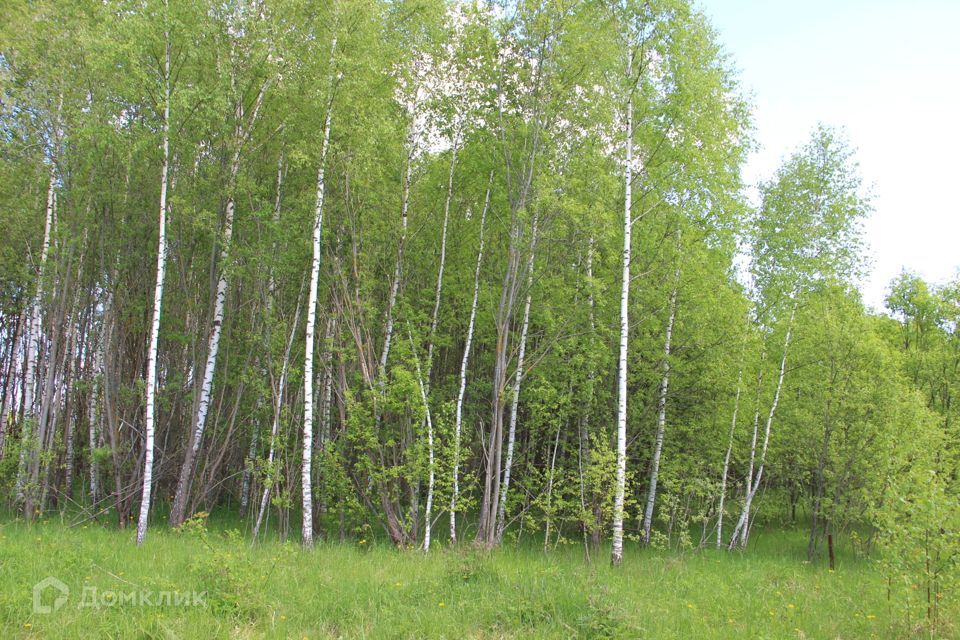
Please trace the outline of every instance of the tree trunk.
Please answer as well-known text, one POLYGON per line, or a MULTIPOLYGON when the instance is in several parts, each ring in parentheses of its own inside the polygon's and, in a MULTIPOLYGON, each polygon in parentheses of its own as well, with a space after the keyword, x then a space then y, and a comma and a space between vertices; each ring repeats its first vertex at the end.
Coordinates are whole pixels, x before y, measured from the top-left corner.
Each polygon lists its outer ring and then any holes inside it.
POLYGON ((319 277, 322 254, 322 227, 325 190, 325 166, 329 143, 332 109, 333 64, 337 41, 334 36, 331 47, 328 106, 325 119, 319 166, 317 177, 316 200, 313 234, 313 253, 306 322, 306 333, 304 379, 304 418, 302 440, 302 457, 301 480, 302 502, 302 545, 307 548, 313 547, 312 468, 313 446, 313 386, 314 378, 313 365, 315 345, 315 327, 319 277))
POLYGON ((27 452, 33 449, 34 443, 37 417, 34 410, 38 359, 41 357, 41 312, 40 306, 44 281, 44 273, 50 245, 56 199, 55 184, 56 179, 55 166, 51 160, 47 199, 44 236, 37 273, 36 290, 32 301, 30 313, 30 322, 26 339, 26 370, 24 375, 23 422, 17 474, 15 484, 16 501, 21 502, 25 499, 24 490, 26 482, 27 464, 27 452))
MULTIPOLYGON (((242 483, 240 513, 241 517, 245 516, 249 508, 249 502, 252 489, 254 467, 257 455, 259 435, 259 429, 255 428, 251 441, 251 445, 248 454, 248 463, 245 468, 242 483)), ((274 234, 279 225, 281 209, 283 183, 285 174, 285 155, 282 147, 278 155, 276 187, 273 214, 274 234)), ((268 280, 268 286, 266 306, 267 321, 272 322, 272 316, 276 285, 273 269, 271 268, 268 280)), ((275 254, 277 249, 277 243, 275 239, 272 247, 275 254)))
POLYGON ((298 299, 292 326, 285 350, 279 379, 276 385, 272 385, 273 405, 273 414, 267 461, 267 476, 263 484, 263 489, 252 536, 255 542, 258 538, 263 519, 268 509, 272 486, 275 482, 273 463, 275 457, 276 445, 279 434, 286 381, 292 347, 297 330, 302 299, 302 284, 301 293, 298 299))
MULTIPOLYGON (((659 470, 665 430, 666 410, 670 373, 670 356, 672 336, 676 316, 677 298, 681 273, 680 266, 676 270, 674 286, 671 293, 669 307, 669 315, 665 334, 664 353, 661 365, 662 371, 662 376, 658 391, 657 410, 657 426, 648 493, 644 514, 642 540, 644 545, 649 545, 652 525, 652 521, 657 489, 659 470)), ((680 249, 679 234, 678 230, 678 250, 680 249)))
POLYGON ((738 380, 730 432, 728 440, 728 445, 724 460, 719 500, 717 530, 716 546, 719 550, 722 544, 722 534, 725 498, 729 467, 737 421, 741 393, 742 375, 743 371, 741 367, 738 373, 738 380))
POLYGON ((428 455, 428 482, 427 499, 425 511, 425 519, 424 538, 422 547, 425 553, 429 553, 431 541, 432 510, 435 475, 434 466, 434 449, 433 426, 424 378, 411 331, 408 333, 412 352, 414 357, 419 389, 425 412, 424 417, 427 429, 428 455))
MULTIPOLYGON (((622 259, 622 277, 620 315, 620 337, 618 367, 618 396, 616 478, 613 514, 611 564, 618 567, 622 562, 623 554, 623 528, 626 473, 627 372, 627 364, 629 329, 629 303, 632 219, 633 109, 633 95, 631 90, 628 95, 626 114, 626 153, 624 173, 625 191, 624 214, 624 239, 622 259)), ((632 47, 628 54, 627 77, 632 79, 633 53, 632 47)))
POLYGON ((195 470, 197 456, 202 443, 211 397, 212 385, 220 344, 228 286, 228 276, 235 207, 236 184, 239 171, 242 147, 256 119, 269 81, 264 81, 257 94, 249 121, 245 124, 242 97, 237 97, 234 147, 231 162, 225 209, 225 217, 220 257, 220 271, 216 289, 214 313, 195 419, 179 476, 169 520, 172 527, 178 527, 185 520, 192 481, 195 470))
POLYGON ((481 217, 478 254, 475 271, 473 295, 467 333, 460 370, 460 379, 455 414, 455 424, 453 454, 452 491, 450 507, 450 544, 456 544, 456 517, 459 495, 459 472, 463 406, 466 387, 467 371, 474 330, 478 302, 480 279, 480 273, 484 248, 485 217, 489 206, 493 172, 491 172, 481 217))
POLYGON ((766 420, 764 440, 761 452, 757 474, 752 486, 748 486, 748 491, 740 519, 737 524, 731 544, 731 549, 739 543, 739 547, 746 547, 748 541, 750 525, 750 512, 752 501, 760 485, 764 468, 766 451, 767 453, 772 425, 782 389, 785 373, 785 369, 789 346, 791 338, 797 302, 793 302, 785 336, 778 381, 771 406, 766 420))
POLYGON ((510 484, 516 437, 516 429, 519 401, 519 397, 524 370, 525 355, 532 296, 534 261, 537 238, 537 218, 533 222, 530 252, 527 265, 527 292, 521 329, 517 365, 512 392, 511 410, 509 420, 507 443, 507 450, 503 473, 502 490, 498 493, 494 490, 494 499, 497 504, 497 516, 496 523, 495 544, 500 545, 506 524, 506 510, 507 496, 510 484))
POLYGON ((161 174, 158 251, 156 273, 156 279, 147 366, 145 424, 145 455, 142 496, 137 531, 137 544, 142 546, 147 530, 153 480, 154 445, 155 431, 155 409, 157 361, 157 353, 164 281, 166 265, 166 226, 169 159, 170 87, 170 44, 169 31, 165 31, 165 40, 164 85, 165 95, 163 129, 163 156, 161 168, 161 174))
POLYGON ((0 461, 4 458, 5 445, 9 427, 11 422, 10 417, 16 415, 16 406, 15 401, 17 393, 15 381, 18 358, 22 336, 26 322, 26 314, 21 314, 14 322, 14 329, 11 337, 7 360, 6 372, 2 391, 3 397, 0 407, 0 461))

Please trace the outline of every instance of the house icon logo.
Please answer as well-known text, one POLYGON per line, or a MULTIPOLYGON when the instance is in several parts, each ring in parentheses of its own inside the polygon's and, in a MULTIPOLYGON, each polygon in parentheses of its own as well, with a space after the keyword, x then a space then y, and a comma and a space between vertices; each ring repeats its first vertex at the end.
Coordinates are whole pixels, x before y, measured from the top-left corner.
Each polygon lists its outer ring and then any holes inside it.
POLYGON ((33 612, 45 614, 59 610, 66 602, 68 598, 70 590, 67 585, 55 577, 49 576, 35 584, 32 591, 33 607, 33 612), (54 598, 52 604, 44 604, 44 593, 52 590, 54 598))

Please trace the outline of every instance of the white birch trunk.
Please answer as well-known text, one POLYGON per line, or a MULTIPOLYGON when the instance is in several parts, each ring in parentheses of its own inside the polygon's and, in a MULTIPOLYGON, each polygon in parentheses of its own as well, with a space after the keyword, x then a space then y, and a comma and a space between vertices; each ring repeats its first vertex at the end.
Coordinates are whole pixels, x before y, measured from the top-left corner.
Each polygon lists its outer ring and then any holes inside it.
POLYGON ((99 468, 94 451, 98 445, 98 425, 100 417, 98 408, 101 395, 102 379, 103 347, 105 341, 102 327, 98 333, 98 343, 94 349, 88 412, 89 466, 89 487, 91 504, 97 504, 99 492, 99 468))
POLYGON ((681 272, 678 266, 675 277, 675 283, 670 297, 668 321, 665 334, 664 353, 662 364, 662 376, 658 391, 657 412, 657 426, 648 493, 644 514, 643 527, 643 545, 649 545, 652 526, 652 521, 657 489, 659 470, 665 430, 666 408, 670 375, 670 357, 672 337, 676 314, 677 298, 681 272))
MULTIPOLYGON (((626 153, 624 173, 625 191, 624 214, 624 239, 622 261, 622 279, 620 313, 620 338, 618 364, 618 398, 617 433, 616 477, 613 514, 611 563, 615 566, 622 564, 623 552, 623 535, 624 501, 626 473, 627 373, 627 363, 629 328, 629 302, 632 224, 633 104, 632 88, 628 94, 626 114, 626 153)), ((632 47, 628 54, 627 78, 632 80, 633 54, 632 47)))
POLYGON ((411 141, 408 151, 402 189, 401 216, 401 233, 399 241, 397 257, 394 274, 389 294, 386 314, 384 336, 384 344, 380 360, 378 373, 380 392, 384 392, 389 355, 391 348, 394 325, 394 311, 400 283, 403 253, 408 225, 408 212, 410 185, 412 177, 413 150, 411 141))
POLYGON ((163 152, 161 175, 159 217, 159 232, 155 290, 151 326, 151 334, 148 352, 146 390, 144 461, 143 483, 137 531, 137 546, 143 544, 147 531, 153 481, 157 355, 162 300, 166 263, 166 235, 167 197, 169 162, 170 80, 170 47, 169 30, 165 35, 164 87, 163 152))
POLYGON ((722 546, 722 535, 725 498, 729 467, 737 421, 741 393, 742 377, 742 366, 738 373, 737 389, 733 411, 731 427, 728 440, 728 445, 724 460, 719 500, 716 545, 718 549, 722 546))
POLYGON ((312 464, 313 448, 313 384, 314 380, 313 365, 315 345, 315 326, 319 276, 322 253, 322 227, 325 190, 325 167, 330 135, 332 107, 333 64, 337 41, 334 36, 331 48, 329 101, 324 126, 317 180, 315 214, 313 232, 313 254, 307 312, 304 378, 304 418, 302 440, 303 445, 301 475, 302 507, 302 545, 308 548, 313 546, 312 464))
MULTIPOLYGON (((259 443, 259 430, 255 429, 248 454, 248 464, 244 471, 243 480, 240 512, 242 517, 248 512, 253 480, 253 469, 256 459, 257 450, 259 443)), ((278 155, 276 188, 273 215, 274 230, 278 227, 280 220, 283 181, 285 173, 285 155, 282 148, 278 155)), ((268 279, 268 288, 266 305, 268 321, 272 321, 272 315, 276 284, 273 269, 271 269, 268 279)), ((275 240, 272 246, 275 253, 277 249, 277 244, 275 240)))
POLYGON ((559 447, 561 432, 562 422, 558 427, 555 439, 548 478, 546 513, 545 531, 544 538, 544 552, 549 551, 549 539, 551 534, 552 516, 552 493, 554 485, 555 469, 556 459, 559 447))
POLYGON ((796 304, 794 301, 786 332, 777 385, 775 391, 773 400, 766 420, 764 438, 756 477, 753 481, 752 485, 748 485, 742 513, 736 527, 730 544, 731 548, 736 546, 745 547, 748 542, 750 523, 750 512, 753 500, 761 482, 771 432, 772 424, 779 401, 785 375, 785 369, 788 351, 792 335, 793 323, 795 318, 796 304))
POLYGON ((256 121, 269 81, 265 81, 257 94, 249 120, 245 125, 242 98, 238 98, 236 114, 235 148, 232 155, 225 212, 224 226, 220 257, 220 270, 215 297, 214 313, 195 420, 188 449, 181 469, 170 517, 171 526, 179 526, 185 518, 189 493, 195 469, 197 455, 201 447, 212 395, 212 386, 220 344, 228 286, 228 276, 235 207, 235 188, 240 166, 242 148, 250 129, 256 121))
POLYGON ((506 455, 503 474, 503 481, 498 501, 495 539, 497 544, 501 543, 506 524, 506 503, 511 480, 512 464, 514 455, 519 398, 522 380, 532 298, 533 277, 538 221, 535 216, 532 226, 531 246, 527 264, 527 290, 518 351, 517 367, 512 392, 511 412, 509 420, 506 455))
POLYGON ((433 494, 435 481, 434 456, 434 447, 433 426, 425 382, 413 338, 412 333, 408 331, 411 348, 414 357, 419 389, 425 412, 424 417, 426 425, 428 450, 428 486, 425 513, 425 522, 423 548, 424 552, 429 553, 431 540, 433 494))
POLYGON ((459 497, 459 474, 460 450, 462 431, 462 417, 467 377, 467 371, 474 330, 479 293, 480 275, 484 248, 485 234, 485 219, 490 201, 491 187, 488 183, 483 210, 481 215, 479 245, 475 272, 473 296, 466 340, 460 370, 460 379, 455 414, 454 451, 453 450, 454 463, 452 475, 452 493, 450 507, 450 544, 455 544, 457 540, 456 533, 456 515, 459 497))
MULTIPOLYGON (((245 518, 248 512, 252 485, 252 469, 256 459, 259 442, 259 425, 255 424, 250 444, 245 461, 245 465, 242 478, 241 493, 239 512, 240 518, 245 518)), ((259 399, 257 402, 257 414, 262 405, 259 399)))
POLYGON ((7 376, 0 392, 3 396, 2 404, 0 404, 0 461, 4 458, 7 431, 9 427, 8 416, 16 414, 16 398, 18 393, 15 372, 19 361, 20 344, 23 340, 23 334, 25 333, 26 315, 21 313, 16 322, 8 353, 7 376))
POLYGON ((454 138, 451 161, 449 171, 447 189, 444 206, 444 215, 442 229, 440 256, 435 294, 435 298, 429 337, 425 378, 425 385, 426 391, 429 397, 430 381, 432 370, 433 356, 435 337, 438 326, 445 266, 446 247, 449 215, 453 192, 453 182, 458 153, 458 148, 460 137, 458 133, 454 138))
POLYGON ((286 387, 286 380, 291 352, 298 325, 302 298, 302 288, 298 300, 293 323, 287 343, 282 364, 280 377, 273 391, 273 415, 267 461, 268 476, 264 483, 258 512, 252 536, 255 542, 258 538, 260 529, 266 512, 268 508, 272 486, 275 480, 272 476, 274 471, 273 464, 275 458, 276 444, 280 428, 283 399, 286 387))
MULTIPOLYGON (((327 321, 324 340, 325 345, 322 357, 323 369, 323 384, 320 401, 320 427, 318 432, 321 454, 325 454, 327 445, 331 436, 332 384, 333 380, 332 361, 333 356, 331 343, 333 339, 333 335, 336 317, 331 313, 327 321)), ((318 472, 318 481, 319 499, 318 510, 321 515, 326 514, 328 509, 327 496, 322 477, 318 472)))
POLYGON ((25 499, 24 488, 27 470, 27 450, 32 449, 34 435, 37 425, 34 409, 36 390, 37 367, 41 352, 41 313, 40 306, 45 268, 50 246, 56 197, 55 192, 55 166, 51 160, 45 219, 45 227, 37 278, 37 287, 31 305, 29 326, 26 343, 23 406, 24 424, 15 485, 16 501, 21 502, 25 499))
MULTIPOLYGON (((454 138, 445 199, 441 238, 439 266, 435 291, 435 297, 428 340, 426 369, 424 377, 424 392, 429 399, 435 337, 438 326, 445 266, 446 248, 450 208, 453 194, 453 183, 459 147, 460 136, 458 131, 454 138)), ((423 550, 428 551, 431 525, 430 518, 430 511, 432 507, 434 478, 433 463, 434 450, 432 438, 432 425, 425 424, 430 415, 425 415, 424 424, 428 432, 430 465, 430 478, 427 499, 427 509, 423 550)), ((420 481, 418 479, 413 490, 413 499, 414 524, 419 514, 418 502, 420 481)), ((429 405, 425 410, 429 413, 429 405)))

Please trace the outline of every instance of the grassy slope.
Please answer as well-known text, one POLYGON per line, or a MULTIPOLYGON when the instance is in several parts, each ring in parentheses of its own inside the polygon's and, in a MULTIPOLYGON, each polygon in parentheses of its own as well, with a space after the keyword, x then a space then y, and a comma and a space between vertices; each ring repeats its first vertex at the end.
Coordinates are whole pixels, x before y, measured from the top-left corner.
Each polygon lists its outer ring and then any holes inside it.
POLYGON ((611 570, 605 554, 594 566, 584 562, 582 547, 563 547, 547 555, 540 550, 507 548, 494 554, 438 549, 427 557, 382 546, 322 544, 307 554, 292 544, 267 543, 253 548, 238 538, 220 533, 201 535, 153 529, 144 548, 135 548, 132 534, 93 526, 71 528, 49 521, 29 526, 19 523, 0 525, 0 638, 603 638, 885 638, 901 636, 904 626, 889 611, 883 580, 873 565, 842 555, 836 572, 802 562, 804 541, 802 532, 757 535, 748 554, 705 551, 679 556, 629 548, 622 570, 611 570), (84 585, 102 591, 207 591, 206 607, 139 606, 127 603, 98 609, 79 606, 84 585), (71 597, 61 610, 48 614, 32 613, 31 585, 51 574, 71 586, 71 597))

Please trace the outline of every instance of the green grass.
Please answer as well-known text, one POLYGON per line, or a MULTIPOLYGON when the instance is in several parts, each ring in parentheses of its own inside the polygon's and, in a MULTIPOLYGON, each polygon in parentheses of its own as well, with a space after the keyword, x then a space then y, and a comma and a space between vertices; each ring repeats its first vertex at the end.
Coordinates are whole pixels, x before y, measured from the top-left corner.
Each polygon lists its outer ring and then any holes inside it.
MULTIPOLYGON (((756 533, 749 552, 732 554, 710 550, 679 555, 628 548, 624 565, 618 571, 608 567, 606 549, 594 564, 585 562, 582 547, 566 546, 546 555, 541 550, 507 547, 494 553, 438 548, 429 554, 398 551, 381 543, 321 544, 312 552, 303 552, 294 544, 266 543, 254 547, 230 532, 178 533, 155 527, 141 550, 133 546, 133 531, 120 532, 92 525, 71 528, 48 520, 30 525, 15 521, 0 526, 0 638, 694 638, 844 638, 857 639, 910 637, 911 627, 894 613, 876 565, 841 552, 836 572, 803 562, 804 532, 756 533), (206 592, 204 606, 143 606, 129 601, 98 608, 81 605, 85 588, 106 592, 206 592), (63 608, 48 614, 33 612, 31 586, 48 576, 56 576, 70 587, 70 596, 63 608)), ((953 637, 948 616, 948 623, 936 637, 953 637)))

